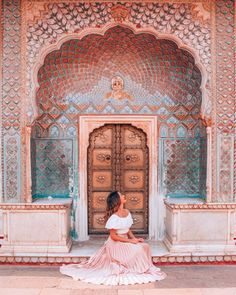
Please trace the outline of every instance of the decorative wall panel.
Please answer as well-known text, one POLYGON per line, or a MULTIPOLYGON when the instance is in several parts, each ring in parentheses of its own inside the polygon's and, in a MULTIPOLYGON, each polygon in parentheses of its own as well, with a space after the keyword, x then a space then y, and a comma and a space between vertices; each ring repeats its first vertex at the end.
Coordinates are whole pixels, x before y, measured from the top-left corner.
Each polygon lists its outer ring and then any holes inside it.
POLYGON ((4 200, 8 202, 15 202, 19 200, 19 197, 21 193, 20 188, 20 183, 21 167, 19 163, 20 163, 20 137, 17 133, 13 136, 6 134, 4 136, 4 149, 5 153, 4 158, 4 188, 5 196, 4 200))
POLYGON ((40 87, 37 93, 37 103, 40 115, 37 121, 44 130, 55 123, 66 125, 77 122, 80 113, 133 113, 156 114, 161 122, 165 122, 175 128, 181 124, 188 129, 192 129, 198 125, 201 105, 201 73, 194 63, 193 57, 186 51, 178 49, 174 42, 166 40, 158 40, 150 34, 143 34, 135 35, 131 30, 118 26, 107 31, 104 36, 91 35, 81 40, 71 40, 63 44, 60 50, 51 52, 45 59, 44 64, 39 70, 38 77, 40 87), (114 80, 119 78, 122 85, 119 91, 114 89, 114 80))
POLYGON ((3 193, 5 201, 20 201, 20 132, 21 110, 21 74, 20 70, 21 60, 21 41, 20 37, 21 27, 21 0, 7 0, 2 2, 3 28, 3 48, 2 71, 2 103, 1 107, 2 121, 2 137, 3 148, 2 150, 4 158, 3 166, 4 172, 4 176, 3 183, 4 191, 3 193))
POLYGON ((234 0, 228 0, 224 1, 220 0, 216 2, 216 36, 215 40, 216 48, 216 100, 215 104, 216 122, 216 139, 218 151, 214 156, 221 155, 214 161, 218 164, 216 168, 217 193, 213 197, 215 201, 223 202, 234 201, 235 199, 233 191, 234 184, 233 180, 234 176, 233 161, 235 129, 235 13, 234 0))
POLYGON ((120 22, 130 23, 139 28, 154 28, 157 32, 173 34, 179 37, 185 43, 196 49, 200 54, 202 60, 205 65, 209 65, 210 59, 210 28, 209 23, 210 13, 210 9, 209 5, 205 5, 200 8, 203 12, 199 12, 199 4, 185 3, 132 3, 128 2, 120 4, 110 2, 102 3, 97 2, 93 3, 51 3, 45 2, 40 5, 41 10, 35 5, 30 4, 28 7, 28 18, 29 22, 28 35, 29 57, 32 62, 43 45, 55 43, 63 34, 78 32, 88 27, 99 28, 110 22, 120 22))
MULTIPOLYGON (((42 65, 41 54, 45 57, 45 53, 56 44, 58 49, 58 43, 62 44, 61 40, 65 37, 68 41, 70 35, 81 37, 93 33, 103 34, 107 29, 116 25, 123 25, 136 31, 150 31, 151 34, 176 41, 182 47, 186 47, 190 52, 194 52, 195 59, 198 64, 201 64, 202 70, 205 74, 204 81, 204 101, 202 108, 204 115, 210 116, 211 106, 210 98, 208 94, 210 86, 209 79, 209 74, 211 70, 211 42, 210 11, 211 7, 209 3, 190 3, 188 1, 181 3, 161 3, 137 2, 130 1, 118 4, 113 2, 98 2, 86 3, 81 1, 69 2, 60 2, 48 3, 48 1, 27 1, 27 12, 27 50, 28 74, 27 72, 28 85, 27 89, 28 97, 35 99, 36 94, 35 83, 35 64, 42 65)), ((113 107, 108 105, 105 112, 116 112, 113 107)), ((93 105, 88 109, 87 113, 97 112, 93 105)), ((28 107, 30 112, 35 108, 34 100, 28 107)), ((125 111, 129 112, 130 106, 127 106, 125 111)), ((144 106, 144 111, 149 112, 148 108, 144 106)))
POLYGON ((163 155, 164 181, 165 193, 172 196, 201 196, 205 196, 203 188, 201 190, 200 177, 201 168, 200 159, 201 150, 200 147, 200 137, 195 139, 165 139, 164 142, 163 155))
POLYGON ((34 161, 32 168, 34 178, 32 190, 34 197, 46 197, 50 196, 55 197, 69 197, 70 195, 69 187, 70 183, 69 182, 71 174, 70 169, 73 171, 73 139, 32 139, 32 154, 35 155, 35 159, 31 159, 34 161))

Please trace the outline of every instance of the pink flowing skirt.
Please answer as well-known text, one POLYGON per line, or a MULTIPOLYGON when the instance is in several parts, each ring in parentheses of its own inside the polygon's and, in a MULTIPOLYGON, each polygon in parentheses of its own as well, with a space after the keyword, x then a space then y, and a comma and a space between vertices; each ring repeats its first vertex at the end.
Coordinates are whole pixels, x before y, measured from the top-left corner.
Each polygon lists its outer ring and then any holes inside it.
POLYGON ((152 282, 164 279, 166 274, 153 265, 149 245, 145 243, 140 243, 136 244, 114 241, 109 237, 105 243, 89 260, 84 263, 76 264, 64 265, 60 267, 60 272, 65 275, 71 276, 73 279, 95 284, 112 285, 120 285, 139 284, 152 282))

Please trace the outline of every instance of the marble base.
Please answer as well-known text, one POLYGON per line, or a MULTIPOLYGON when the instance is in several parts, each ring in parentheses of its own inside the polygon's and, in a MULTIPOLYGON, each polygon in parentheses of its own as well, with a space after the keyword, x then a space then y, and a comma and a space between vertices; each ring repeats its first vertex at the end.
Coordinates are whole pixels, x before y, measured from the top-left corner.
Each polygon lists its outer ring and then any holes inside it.
POLYGON ((1 226, 0 255, 9 255, 16 256, 25 253, 54 253, 69 252, 72 244, 72 241, 70 235, 70 212, 71 200, 41 200, 30 204, 0 204, 1 218, 1 226))
POLYGON ((170 203, 165 200, 166 210, 166 219, 165 223, 166 227, 166 234, 164 242, 170 252, 176 254, 197 256, 202 255, 206 256, 215 255, 236 255, 235 237, 236 235, 236 204, 215 204, 211 203, 197 204, 184 204, 170 203))

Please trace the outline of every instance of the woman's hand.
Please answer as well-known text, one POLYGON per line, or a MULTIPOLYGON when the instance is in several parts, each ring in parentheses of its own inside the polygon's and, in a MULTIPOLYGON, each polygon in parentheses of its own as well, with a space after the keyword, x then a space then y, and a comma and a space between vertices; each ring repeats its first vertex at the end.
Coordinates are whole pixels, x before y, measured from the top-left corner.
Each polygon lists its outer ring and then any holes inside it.
POLYGON ((135 238, 131 238, 133 239, 130 239, 130 243, 136 244, 139 243, 139 239, 135 238))
POLYGON ((144 242, 144 239, 142 238, 137 238, 139 242, 144 242))

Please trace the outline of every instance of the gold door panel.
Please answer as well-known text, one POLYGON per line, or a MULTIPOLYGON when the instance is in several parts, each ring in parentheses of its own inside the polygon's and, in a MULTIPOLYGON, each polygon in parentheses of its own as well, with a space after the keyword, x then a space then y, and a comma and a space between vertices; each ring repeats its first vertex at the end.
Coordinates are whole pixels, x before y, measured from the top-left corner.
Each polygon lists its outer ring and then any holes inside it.
POLYGON ((127 124, 108 124, 95 130, 91 133, 89 138, 88 159, 88 198, 89 234, 102 234, 108 232, 104 229, 105 223, 104 219, 106 208, 106 201, 108 194, 112 191, 116 190, 125 194, 127 199, 126 208, 129 209, 134 219, 134 224, 132 228, 134 232, 148 234, 148 151, 146 135, 142 130, 127 124))
POLYGON ((145 197, 143 193, 141 192, 128 192, 130 193, 126 193, 126 203, 125 207, 130 210, 140 210, 144 209, 144 201, 145 197))
POLYGON ((132 214, 133 220, 133 224, 132 229, 136 230, 135 229, 145 228, 145 218, 144 214, 140 213, 134 213, 132 214))
POLYGON ((106 209, 106 204, 107 194, 109 193, 105 192, 93 192, 92 195, 92 208, 94 208, 96 210, 100 210, 105 211, 106 209))
POLYGON ((139 133, 137 129, 135 130, 134 128, 130 129, 126 128, 128 129, 125 129, 124 134, 124 144, 128 146, 129 145, 133 145, 131 146, 138 145, 138 146, 142 145, 142 142, 140 136, 140 131, 139 133))
POLYGON ((144 178, 143 171, 124 171, 124 176, 123 174, 124 180, 124 188, 125 190, 130 189, 139 189, 144 188, 144 178))
POLYGON ((102 167, 111 167, 112 162, 111 161, 111 150, 109 149, 95 149, 92 154, 93 158, 93 165, 94 167, 98 166, 99 168, 102 167))
POLYGON ((105 223, 104 213, 94 213, 92 217, 93 230, 96 231, 96 230, 100 230, 104 231, 105 224, 106 222, 105 223))
POLYGON ((99 146, 103 146, 112 145, 112 129, 108 128, 104 129, 105 128, 98 130, 97 131, 95 135, 94 133, 94 145, 99 146))
POLYGON ((145 165, 144 156, 144 151, 140 149, 125 149, 124 152, 124 166, 127 167, 133 166, 138 167, 143 167, 144 163, 145 165))
POLYGON ((94 171, 92 175, 92 182, 93 188, 102 189, 112 189, 112 171, 94 171))

